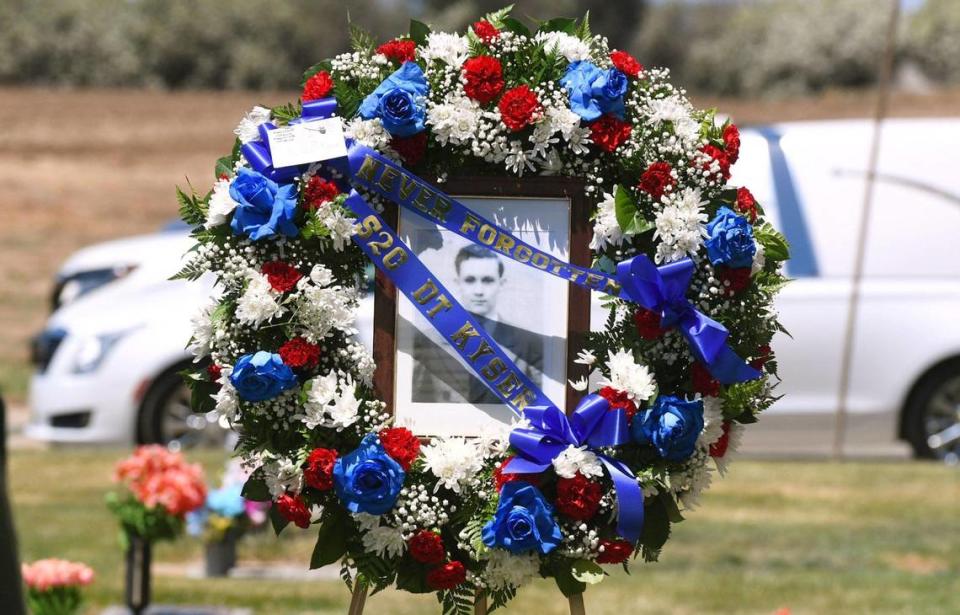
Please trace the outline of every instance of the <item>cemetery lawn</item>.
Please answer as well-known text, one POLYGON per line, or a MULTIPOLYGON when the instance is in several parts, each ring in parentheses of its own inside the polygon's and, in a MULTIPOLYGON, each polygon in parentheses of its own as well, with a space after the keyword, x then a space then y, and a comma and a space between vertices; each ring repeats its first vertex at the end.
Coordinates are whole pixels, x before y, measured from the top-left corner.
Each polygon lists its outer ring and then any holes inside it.
MULTIPOLYGON (((637 613, 782 613, 944 613, 956 607, 960 589, 960 478, 958 470, 927 463, 738 461, 726 479, 717 481, 698 509, 687 514, 688 521, 677 525, 658 564, 638 564, 630 577, 615 569, 603 583, 589 588, 585 599, 590 615, 637 613)), ((98 577, 87 593, 89 614, 122 600, 122 561, 114 521, 103 505, 113 464, 125 450, 13 450, 10 461, 10 484, 22 561, 54 556, 83 561, 95 568, 98 577)), ((201 604, 246 607, 268 615, 346 612, 349 595, 340 580, 197 579, 188 575, 200 565, 201 544, 186 536, 175 543, 163 543, 155 549, 154 602, 158 604, 201 604)), ((241 565, 270 564, 296 569, 307 566, 315 532, 288 528, 278 541, 270 532, 245 539, 239 550, 241 565)), ((567 614, 566 604, 552 582, 541 581, 525 588, 506 613, 567 614)), ((366 613, 440 613, 434 598, 386 591, 368 599, 366 613)), ((223 458, 208 452, 189 456, 203 462, 213 480, 223 458)))

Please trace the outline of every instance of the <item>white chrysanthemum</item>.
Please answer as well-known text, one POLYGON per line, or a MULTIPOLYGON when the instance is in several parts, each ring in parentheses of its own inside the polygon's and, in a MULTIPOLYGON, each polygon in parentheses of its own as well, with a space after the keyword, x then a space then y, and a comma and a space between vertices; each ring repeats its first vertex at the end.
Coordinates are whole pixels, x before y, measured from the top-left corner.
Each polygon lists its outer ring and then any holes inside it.
POLYGON ((426 45, 417 49, 419 56, 426 61, 439 60, 455 68, 460 68, 469 56, 469 43, 467 38, 457 34, 441 32, 431 32, 427 38, 426 45))
POLYGON ((322 287, 327 286, 333 282, 333 275, 331 270, 323 264, 318 263, 313 266, 309 275, 310 281, 317 285, 322 287))
POLYGON ((609 378, 605 378, 600 382, 601 386, 609 386, 617 390, 627 393, 628 398, 637 403, 650 398, 655 393, 655 383, 653 377, 646 366, 636 363, 633 356, 629 351, 622 349, 615 353, 611 351, 608 354, 607 368, 610 374, 609 378))
POLYGON ((705 233, 704 225, 708 219, 703 207, 706 203, 698 189, 686 187, 684 190, 666 195, 661 198, 665 205, 655 216, 655 229, 654 237, 660 239, 655 259, 659 263, 669 263, 696 253, 702 243, 705 233))
POLYGON ((332 202, 324 202, 317 207, 315 215, 318 221, 331 232, 329 237, 333 243, 334 250, 338 252, 343 251, 350 242, 355 232, 356 218, 345 214, 341 207, 333 205, 332 202))
POLYGON ((312 343, 318 343, 322 340, 335 328, 351 336, 355 331, 354 327, 356 316, 357 294, 356 289, 337 286, 324 287, 312 286, 305 289, 297 303, 298 314, 300 323, 304 328, 302 332, 303 337, 312 343))
POLYGON ((568 382, 573 389, 579 392, 582 392, 587 390, 589 383, 586 377, 582 377, 576 381, 568 379, 568 382))
POLYGON ((509 436, 512 429, 512 425, 500 422, 490 422, 484 424, 480 431, 478 440, 481 448, 494 455, 501 456, 505 455, 510 447, 509 436))
POLYGON ((545 119, 544 124, 549 126, 551 133, 559 132, 565 140, 569 141, 575 130, 580 127, 581 121, 581 117, 570 109, 566 107, 556 106, 551 105, 545 109, 545 119))
POLYGON ((674 123, 685 123, 691 120, 690 114, 691 110, 689 103, 681 96, 674 95, 666 98, 650 100, 648 104, 649 108, 649 118, 651 122, 657 125, 667 121, 674 123))
POLYGON ((728 425, 728 441, 726 449, 723 456, 719 457, 712 457, 713 460, 721 476, 724 476, 728 470, 729 464, 741 445, 743 436, 745 430, 745 426, 732 420, 728 425))
POLYGON ((301 491, 303 484, 303 475, 299 464, 285 458, 269 460, 262 466, 266 484, 273 498, 277 497, 287 492, 296 494, 301 491))
POLYGON ((482 456, 474 441, 461 438, 437 438, 423 449, 424 462, 427 469, 438 478, 437 488, 442 486, 460 494, 462 485, 475 476, 482 468, 482 456))
POLYGON ((310 381, 311 385, 304 407, 305 413, 298 418, 311 430, 317 427, 342 428, 350 426, 358 420, 361 400, 356 397, 356 385, 349 374, 337 371, 331 371, 325 375, 317 376, 310 381))
POLYGON ((685 509, 692 510, 698 506, 701 494, 709 487, 712 481, 712 469, 707 463, 707 452, 702 450, 697 450, 694 454, 680 470, 670 472, 669 476, 671 489, 678 497, 685 509))
POLYGON ((683 142, 689 144, 695 143, 699 141, 701 137, 700 130, 700 123, 690 116, 674 121, 674 132, 678 138, 683 142))
POLYGON ((698 439, 698 447, 707 448, 718 440, 723 432, 723 424, 722 403, 720 399, 716 397, 705 397, 702 399, 704 410, 703 416, 704 420, 704 427, 698 439))
POLYGON ((377 526, 367 531, 362 538, 362 542, 365 550, 370 553, 374 553, 380 557, 385 557, 392 558, 401 556, 406 548, 406 543, 401 532, 395 528, 384 526, 377 526))
POLYGON ((359 143, 380 151, 383 151, 388 148, 391 139, 390 135, 383 126, 379 118, 375 118, 368 120, 357 117, 344 124, 344 136, 354 140, 359 143))
POLYGON ((752 262, 751 271, 751 275, 755 275, 762 270, 765 264, 765 247, 759 242, 755 242, 756 250, 752 262))
POLYGON ((195 362, 210 355, 211 350, 211 345, 214 335, 214 330, 212 320, 212 314, 219 304, 218 300, 211 300, 196 311, 191 318, 192 332, 191 340, 188 348, 195 357, 195 362))
POLYGON ((603 200, 599 203, 593 227, 593 237, 590 243, 590 249, 596 251, 601 250, 608 244, 616 246, 621 245, 624 236, 616 218, 616 211, 615 196, 610 193, 603 193, 603 200))
POLYGON ((535 156, 533 151, 528 151, 524 150, 521 142, 516 140, 512 140, 506 157, 504 160, 506 169, 512 172, 522 176, 525 169, 533 171, 535 167, 532 161, 535 156))
POLYGON ((232 369, 228 366, 221 369, 221 375, 218 381, 220 386, 216 394, 212 396, 215 401, 214 411, 218 414, 220 425, 225 428, 230 428, 230 423, 236 415, 238 408, 238 396, 229 378, 232 369))
POLYGON ((603 468, 596 454, 584 447, 577 447, 570 445, 553 460, 553 467, 558 476, 565 478, 574 478, 578 472, 587 477, 601 477, 603 473, 603 468))
POLYGON ((270 109, 259 106, 255 106, 248 112, 235 129, 233 133, 245 144, 260 139, 258 128, 263 123, 270 121, 271 117, 271 113, 270 109))
POLYGON ((505 589, 510 587, 517 588, 539 576, 540 561, 536 553, 519 554, 515 555, 506 550, 497 548, 491 550, 483 576, 489 586, 493 589, 505 589))
POLYGON ((477 102, 465 96, 455 95, 447 98, 444 102, 428 106, 426 123, 432 127, 432 135, 442 144, 451 143, 457 145, 465 143, 476 136, 478 125, 483 112, 477 102))
POLYGON ((256 328, 261 324, 283 313, 283 309, 277 301, 277 296, 267 277, 252 269, 247 271, 248 286, 238 301, 235 316, 240 323, 250 325, 256 328))
POLYGON ((591 131, 589 127, 577 127, 572 130, 568 139, 568 147, 571 153, 577 155, 582 155, 587 154, 590 150, 590 145, 592 144, 591 131))
POLYGON ((356 513, 352 513, 352 517, 357 524, 359 530, 363 532, 368 531, 379 526, 381 517, 380 516, 362 512, 358 512, 356 513))
POLYGON ((228 216, 233 212, 238 203, 229 195, 230 181, 226 179, 221 179, 216 182, 209 200, 208 205, 207 219, 204 224, 205 228, 209 229, 224 224, 227 220, 228 216))
POLYGON ((574 36, 561 32, 546 32, 544 33, 538 33, 534 39, 536 43, 543 43, 544 49, 547 53, 556 52, 563 56, 570 62, 590 59, 590 46, 585 42, 574 36))
POLYGON ((597 357, 590 352, 590 351, 586 349, 579 350, 579 352, 577 357, 574 362, 580 364, 588 366, 592 365, 597 361, 597 357))

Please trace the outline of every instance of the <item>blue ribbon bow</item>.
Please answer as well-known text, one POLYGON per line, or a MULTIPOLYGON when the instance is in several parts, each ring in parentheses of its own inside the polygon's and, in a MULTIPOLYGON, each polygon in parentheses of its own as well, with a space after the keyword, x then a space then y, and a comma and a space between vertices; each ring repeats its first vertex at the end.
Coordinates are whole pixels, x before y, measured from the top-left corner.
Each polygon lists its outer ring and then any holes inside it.
MULTIPOLYGON (((540 473, 551 467, 554 459, 570 446, 592 449, 617 446, 629 442, 629 431, 626 413, 621 409, 611 409, 608 401, 597 394, 590 394, 583 398, 570 417, 554 406, 528 406, 522 413, 531 424, 529 428, 519 427, 512 430, 509 439, 512 446, 519 454, 502 470, 507 473, 540 473)), ((634 544, 639 539, 644 522, 644 495, 634 476, 624 463, 593 451, 610 475, 614 485, 617 502, 617 533, 634 544)))
POLYGON ((706 365, 712 375, 724 384, 738 383, 758 378, 763 374, 744 362, 726 343, 730 333, 725 327, 694 308, 685 295, 696 266, 689 257, 658 267, 645 255, 639 255, 617 264, 616 277, 622 288, 621 296, 637 303, 647 309, 661 314, 661 327, 668 328, 676 326, 687 341, 695 358, 706 365))

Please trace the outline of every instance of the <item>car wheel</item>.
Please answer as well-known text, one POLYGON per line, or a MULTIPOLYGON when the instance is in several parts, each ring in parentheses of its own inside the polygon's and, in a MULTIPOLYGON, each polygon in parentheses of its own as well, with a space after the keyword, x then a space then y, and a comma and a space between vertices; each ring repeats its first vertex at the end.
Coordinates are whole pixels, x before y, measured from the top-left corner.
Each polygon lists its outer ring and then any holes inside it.
POLYGON ((195 413, 191 407, 191 393, 176 369, 165 372, 157 378, 146 394, 140 410, 139 425, 139 438, 142 443, 151 443, 164 444, 173 450, 177 450, 201 446, 222 447, 226 446, 229 431, 220 426, 215 412, 195 413))
POLYGON ((935 368, 920 380, 905 409, 904 424, 904 434, 912 446, 917 457, 939 459, 952 463, 960 463, 960 361, 951 361, 935 368))

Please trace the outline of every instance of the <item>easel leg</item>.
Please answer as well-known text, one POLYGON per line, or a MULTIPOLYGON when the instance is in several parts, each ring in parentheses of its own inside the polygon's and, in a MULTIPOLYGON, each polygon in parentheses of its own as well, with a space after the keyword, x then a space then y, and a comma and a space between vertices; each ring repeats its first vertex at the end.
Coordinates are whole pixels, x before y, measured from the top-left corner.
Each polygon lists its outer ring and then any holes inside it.
POLYGON ((585 610, 583 594, 582 593, 569 596, 569 609, 571 615, 585 615, 585 610))
POLYGON ((366 583, 359 579, 355 579, 354 588, 352 593, 350 606, 348 611, 348 615, 362 615, 367 594, 367 588, 366 583))
POLYGON ((485 592, 479 589, 476 594, 474 609, 474 615, 487 615, 488 611, 487 606, 487 596, 485 592))

